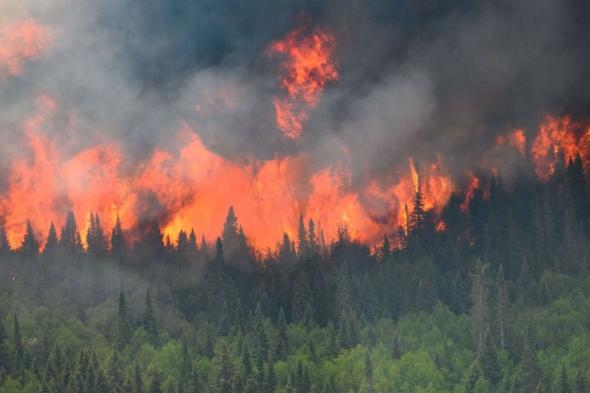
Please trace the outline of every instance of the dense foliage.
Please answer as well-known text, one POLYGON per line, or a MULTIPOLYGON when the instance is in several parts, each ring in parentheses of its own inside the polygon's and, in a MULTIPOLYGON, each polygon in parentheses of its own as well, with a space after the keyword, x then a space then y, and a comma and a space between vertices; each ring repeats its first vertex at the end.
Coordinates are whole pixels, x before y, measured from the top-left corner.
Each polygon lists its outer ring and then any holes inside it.
POLYGON ((538 182, 524 170, 508 187, 494 176, 475 192, 466 210, 462 195, 455 195, 440 216, 447 227, 442 231, 437 217, 424 210, 420 189, 416 194, 414 209, 408 213, 408 227, 390 236, 374 249, 351 240, 344 226, 337 239, 328 246, 312 221, 301 221, 297 240, 286 236, 274 252, 258 253, 251 249, 232 208, 217 244, 209 246, 192 233, 181 232, 175 242, 163 238, 157 224, 145 222, 133 245, 118 225, 107 236, 97 216, 91 216, 84 243, 72 213, 59 234, 52 225, 42 254, 31 223, 19 250, 9 250, 5 232, 0 232, 0 393, 9 392, 137 392, 286 392, 527 392, 586 393, 590 364, 590 283, 589 270, 590 198, 580 159, 558 168, 549 182, 538 182))

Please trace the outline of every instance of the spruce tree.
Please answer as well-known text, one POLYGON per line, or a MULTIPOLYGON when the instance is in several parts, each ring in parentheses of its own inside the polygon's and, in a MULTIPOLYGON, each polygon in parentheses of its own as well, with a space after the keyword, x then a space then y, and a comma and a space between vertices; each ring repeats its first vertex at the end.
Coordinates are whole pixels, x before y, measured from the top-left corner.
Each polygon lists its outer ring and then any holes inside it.
POLYGON ((161 384, 160 374, 157 372, 155 372, 152 377, 152 378, 148 392, 149 393, 163 393, 162 389, 161 384))
POLYGON ((496 281, 496 295, 495 312, 497 332, 498 336, 499 348, 501 351, 505 350, 506 340, 506 322, 509 302, 508 297, 508 291, 505 279, 502 265, 500 265, 496 281))
POLYGON ((576 376, 576 386, 575 393, 588 393, 588 385, 586 381, 586 378, 583 373, 582 370, 578 370, 578 374, 576 376))
POLYGON ((22 339, 19 320, 17 314, 14 314, 13 324, 14 344, 14 352, 16 356, 17 365, 20 367, 24 358, 24 348, 23 344, 22 339))
POLYGON ((289 350, 289 346, 287 334, 287 324, 285 314, 282 306, 279 311, 279 314, 277 322, 277 335, 276 350, 275 352, 278 359, 285 359, 288 354, 289 350))
POLYGON ((222 343, 218 357, 220 365, 219 378, 218 376, 217 386, 219 393, 230 392, 233 375, 233 368, 231 362, 229 351, 227 347, 226 343, 222 343))
POLYGON ((302 257, 306 255, 307 255, 307 233, 303 217, 301 214, 299 219, 298 236, 298 242, 299 256, 302 257))
POLYGON ((578 370, 575 383, 575 393, 588 393, 587 381, 586 378, 583 373, 582 370, 578 370))
POLYGON ((152 345, 157 345, 158 341, 158 334, 157 323, 154 308, 152 302, 151 294, 149 288, 146 293, 146 297, 145 306, 141 320, 142 325, 145 330, 148 334, 152 345))
POLYGON ((2 375, 7 374, 12 369, 13 363, 13 352, 10 347, 8 340, 8 336, 3 323, 2 319, 0 317, 0 381, 2 375))
POLYGON ((90 218, 90 224, 86 236, 87 245, 89 254, 99 257, 104 257, 107 253, 107 240, 102 227, 99 215, 97 214, 95 215, 91 213, 90 218))
POLYGON ((471 291, 472 307, 471 311, 474 339, 478 357, 481 356, 487 327, 489 322, 489 295, 487 273, 487 264, 484 264, 478 259, 475 266, 474 272, 472 275, 472 286, 471 291))
POLYGON ((567 371, 564 364, 563 366, 562 364, 559 385, 559 392, 557 393, 572 393, 571 389, 570 388, 569 379, 567 371))
POLYGON ((27 220, 26 225, 26 231, 23 239, 21 248, 23 255, 28 257, 32 257, 37 255, 39 250, 39 245, 36 239, 36 237, 30 220, 27 220))
POLYGON ((62 227, 59 241, 62 249, 66 252, 72 255, 79 255, 82 251, 82 244, 75 217, 73 212, 69 211, 66 216, 66 224, 62 227))
POLYGON ((536 343, 531 325, 529 325, 526 336, 524 337, 523 350, 521 362, 523 367, 523 387, 532 391, 538 384, 541 378, 541 370, 537 362, 536 343))
POLYGON ((126 346, 129 341, 131 337, 131 328, 129 318, 129 313, 127 307, 127 303, 126 298, 123 292, 124 291, 120 291, 118 305, 118 309, 116 325, 115 330, 115 345, 117 349, 122 349, 126 346))
POLYGON ((144 392, 143 385, 143 380, 141 375, 141 371, 138 364, 136 362, 134 370, 134 382, 133 386, 134 390, 134 393, 142 393, 144 392))
POLYGON ((51 222, 50 225, 47 238, 43 252, 46 255, 53 255, 57 252, 58 246, 58 242, 57 234, 55 226, 53 222, 51 222))
POLYGON ((495 387, 500 381, 502 377, 500 364, 498 362, 497 356, 489 329, 484 341, 484 345, 480 359, 480 367, 482 371, 484 377, 491 385, 495 387))
POLYGON ((116 258, 121 259, 126 252, 127 246, 120 219, 119 215, 117 213, 116 221, 111 233, 111 254, 116 258))

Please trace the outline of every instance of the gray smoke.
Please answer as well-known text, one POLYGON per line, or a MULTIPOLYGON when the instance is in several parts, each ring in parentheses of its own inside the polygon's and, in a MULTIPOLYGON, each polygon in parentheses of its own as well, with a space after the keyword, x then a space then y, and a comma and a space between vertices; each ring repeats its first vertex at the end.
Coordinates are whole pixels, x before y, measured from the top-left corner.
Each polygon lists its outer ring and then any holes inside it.
MULTIPOLYGON (((45 130, 72 151, 106 137, 120 142, 136 162, 146 157, 155 146, 168 147, 182 122, 187 122, 211 149, 233 160, 243 160, 253 156, 262 159, 308 151, 319 168, 344 158, 350 163, 355 184, 362 184, 368 175, 381 175, 409 157, 430 160, 439 153, 448 158, 451 169, 461 172, 478 160, 500 134, 521 126, 532 130, 545 113, 587 115, 590 104, 590 28, 583 18, 590 8, 584 0, 506 0, 470 2, 320 0, 203 0, 109 0, 96 2, 65 0, 40 1, 0 2, 0 24, 29 17, 50 28, 54 40, 45 55, 27 65, 22 76, 0 79, 0 131, 7 140, 19 140, 21 122, 34 112, 35 96, 43 91, 56 98, 63 113, 45 130), (272 98, 278 91, 279 62, 264 53, 269 44, 302 24, 324 28, 335 35, 340 79, 328 87, 318 107, 313 111, 300 142, 285 139, 274 125, 272 98)), ((14 148, 8 156, 19 153, 14 148)))

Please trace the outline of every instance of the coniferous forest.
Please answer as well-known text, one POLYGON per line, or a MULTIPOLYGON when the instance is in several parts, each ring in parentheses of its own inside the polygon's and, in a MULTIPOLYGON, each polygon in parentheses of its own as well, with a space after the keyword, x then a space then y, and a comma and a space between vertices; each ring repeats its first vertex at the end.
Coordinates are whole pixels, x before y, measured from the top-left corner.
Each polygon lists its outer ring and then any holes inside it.
POLYGON ((219 238, 213 245, 181 230, 177 239, 163 238, 157 225, 148 223, 139 238, 129 239, 118 224, 111 230, 102 227, 99 216, 91 216, 87 233, 82 233, 74 215, 69 213, 64 228, 50 228, 45 245, 38 245, 31 222, 19 250, 8 249, 5 231, 1 233, 0 352, 0 391, 41 393, 122 392, 146 393, 247 392, 281 393, 390 392, 527 392, 584 393, 590 390, 590 226, 589 187, 580 158, 556 169, 549 181, 541 182, 524 170, 508 187, 500 177, 487 176, 466 209, 462 209, 463 195, 454 195, 441 214, 447 228, 436 231, 434 216, 425 210, 419 188, 405 229, 385 237, 382 243, 372 249, 351 239, 344 225, 337 239, 326 245, 320 237, 313 220, 301 219, 297 239, 284 238, 274 251, 259 252, 250 247, 239 222, 239 213, 230 208, 219 238))

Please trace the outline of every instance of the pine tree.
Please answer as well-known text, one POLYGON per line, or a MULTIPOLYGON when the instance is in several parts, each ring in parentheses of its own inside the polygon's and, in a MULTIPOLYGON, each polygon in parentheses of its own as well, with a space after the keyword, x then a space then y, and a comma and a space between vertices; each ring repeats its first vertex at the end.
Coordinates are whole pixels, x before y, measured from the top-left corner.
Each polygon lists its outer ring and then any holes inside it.
POLYGON ((480 371, 478 367, 474 365, 467 381, 465 389, 465 393, 475 393, 475 389, 478 379, 479 381, 480 375, 480 371))
POLYGON ((66 221, 65 225, 61 229, 60 241, 60 245, 63 250, 73 255, 79 255, 82 251, 82 244, 75 217, 73 212, 69 211, 66 217, 66 221))
POLYGON ((27 220, 26 225, 26 231, 22 243, 21 249, 23 254, 28 257, 32 257, 38 254, 39 249, 39 245, 36 239, 36 237, 30 220, 27 220))
POLYGON ((158 334, 157 323, 153 306, 152 301, 150 290, 148 288, 146 295, 145 308, 141 320, 142 325, 147 333, 151 341, 152 345, 157 345, 158 339, 158 334))
POLYGON ((418 182, 416 191, 414 197, 414 205, 411 213, 409 217, 408 228, 408 232, 416 236, 420 236, 425 228, 426 218, 426 212, 424 206, 424 200, 422 192, 420 183, 418 182))
POLYGON ((269 354, 269 346, 267 334, 264 325, 264 318, 260 304, 261 303, 257 303, 252 320, 252 333, 255 340, 256 340, 257 358, 258 359, 266 360, 269 354))
POLYGON ((94 389, 94 393, 111 393, 111 389, 104 371, 101 368, 98 372, 96 379, 96 383, 94 389))
POLYGON ((575 393, 588 393, 587 383, 586 378, 583 373, 582 370, 578 370, 577 377, 576 375, 575 389, 575 393))
POLYGON ((121 258, 123 257, 127 250, 127 246, 120 219, 119 215, 117 214, 115 225, 112 230, 111 235, 111 253, 114 257, 121 258))
POLYGON ((197 252, 198 250, 197 240, 195 231, 193 230, 195 229, 191 229, 189 236, 189 245, 190 249, 194 252, 197 252))
POLYGON ((528 325, 527 333, 524 339, 523 348, 522 360, 521 360, 523 368, 523 387, 531 391, 539 384, 541 377, 541 370, 538 364, 537 359, 535 340, 531 325, 528 325))
POLYGON ((0 318, 0 380, 2 375, 7 374, 12 368, 12 362, 13 354, 8 342, 8 338, 7 333, 4 327, 2 320, 0 318))
POLYGON ((136 362, 134 370, 134 384, 133 389, 134 387, 134 393, 143 393, 144 389, 143 388, 143 382, 141 374, 141 371, 138 364, 136 362))
POLYGON ((314 257, 318 257, 320 253, 320 248, 318 239, 316 233, 315 224, 313 220, 314 219, 310 219, 308 225, 308 241, 307 243, 310 256, 314 257))
POLYGON ((51 222, 49 229, 46 243, 43 251, 45 255, 53 255, 57 252, 58 246, 58 242, 57 234, 55 226, 53 222, 51 222))
POLYGON ((557 393, 572 393, 571 389, 570 388, 567 371, 564 365, 562 365, 561 369, 561 373, 559 383, 559 392, 557 393))
POLYGON ((19 320, 17 314, 14 314, 13 324, 14 342, 14 352, 16 356, 16 360, 19 367, 24 359, 24 348, 20 329, 20 325, 19 320))
POLYGON ((277 383, 274 368, 271 362, 268 362, 266 367, 265 369, 265 373, 263 387, 263 393, 273 393, 275 389, 276 383, 277 383))
POLYGON ((290 263, 292 260, 294 256, 293 249, 293 245, 287 233, 283 233, 283 240, 280 246, 279 255, 280 259, 282 263, 290 263))
POLYGON ((178 234, 177 241, 177 251, 183 255, 186 255, 188 252, 190 248, 188 235, 187 234, 184 230, 180 230, 178 234))
POLYGON ((108 367, 108 377, 111 388, 114 392, 121 390, 123 385, 123 376, 121 372, 122 366, 118 356, 117 351, 114 351, 108 367))
POLYGON ((505 349, 506 335, 506 317, 508 306, 508 294, 506 282, 504 276, 502 265, 500 265, 496 282, 496 300, 495 309, 497 330, 498 332, 500 350, 502 351, 505 349))
POLYGON ((229 353, 227 346, 224 342, 221 346, 219 355, 220 369, 219 377, 217 383, 218 391, 221 393, 230 392, 233 373, 233 370, 229 353))
POLYGON ((337 388, 335 378, 333 374, 331 374, 326 385, 325 390, 324 388, 325 393, 337 393, 339 392, 337 388))
POLYGON ((126 346, 129 341, 131 337, 131 329, 128 312, 126 299, 123 291, 120 291, 119 299, 118 304, 118 309, 116 330, 115 337, 115 344, 118 349, 122 349, 126 346))
POLYGON ((152 377, 152 378, 148 392, 149 393, 163 393, 161 386, 161 381, 159 372, 155 372, 152 377))
POLYGON ((401 358, 402 354, 398 336, 395 336, 392 350, 392 355, 393 359, 398 360, 401 358))
POLYGON ((224 262, 224 257, 223 246, 221 238, 218 237, 216 241, 216 247, 215 262, 219 264, 223 264, 224 262))
POLYGON ((191 374, 191 381, 190 388, 187 393, 201 393, 201 387, 198 374, 194 369, 191 374))
POLYGON ((373 393, 375 392, 373 380, 373 369, 372 364, 370 358, 369 349, 365 348, 364 373, 365 371, 365 380, 367 384, 367 393, 373 393))
POLYGON ((478 259, 475 266, 474 272, 472 275, 472 286, 471 290, 472 308, 471 313, 473 324, 473 330, 478 357, 481 356, 484 343, 485 335, 489 320, 488 301, 489 296, 487 274, 487 265, 485 265, 478 259))
POLYGON ((280 359, 285 359, 289 351, 289 346, 287 334, 287 324, 285 315, 283 307, 281 307, 279 313, 277 324, 277 335, 276 350, 275 352, 279 360, 280 359))
POLYGON ((484 346, 480 358, 480 367, 483 373, 484 378, 494 387, 499 383, 502 377, 501 372, 501 368, 498 362, 497 356, 492 339, 491 334, 488 329, 484 342, 484 346))
POLYGON ((86 235, 86 239, 88 248, 88 252, 93 255, 98 257, 102 257, 106 256, 107 252, 107 240, 105 235, 101 224, 99 214, 95 215, 91 213, 90 216, 90 224, 86 235))
POLYGON ((302 257, 306 255, 307 253, 307 233, 303 217, 301 214, 299 219, 298 236, 298 242, 299 256, 302 257))

